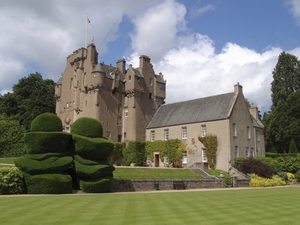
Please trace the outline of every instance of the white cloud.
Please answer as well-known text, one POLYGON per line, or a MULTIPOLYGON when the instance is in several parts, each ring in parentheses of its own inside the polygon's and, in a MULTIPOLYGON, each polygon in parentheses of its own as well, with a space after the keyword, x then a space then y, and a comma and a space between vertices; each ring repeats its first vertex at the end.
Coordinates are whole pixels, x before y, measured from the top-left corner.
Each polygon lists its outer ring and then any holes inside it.
POLYGON ((300 1, 298 0, 288 0, 288 4, 290 5, 290 9, 292 13, 296 20, 297 20, 298 24, 300 24, 300 1))
POLYGON ((166 0, 160 4, 150 8, 144 13, 136 17, 133 21, 135 28, 135 32, 131 35, 132 41, 132 48, 140 54, 145 54, 151 56, 152 60, 155 61, 160 60, 168 50, 174 46, 175 42, 175 38, 177 33, 185 29, 185 22, 184 18, 186 11, 184 6, 171 0, 166 0))
POLYGON ((200 16, 206 12, 208 11, 212 11, 216 8, 213 5, 210 4, 206 5, 207 6, 197 8, 197 7, 191 9, 190 13, 193 19, 194 18, 200 16))

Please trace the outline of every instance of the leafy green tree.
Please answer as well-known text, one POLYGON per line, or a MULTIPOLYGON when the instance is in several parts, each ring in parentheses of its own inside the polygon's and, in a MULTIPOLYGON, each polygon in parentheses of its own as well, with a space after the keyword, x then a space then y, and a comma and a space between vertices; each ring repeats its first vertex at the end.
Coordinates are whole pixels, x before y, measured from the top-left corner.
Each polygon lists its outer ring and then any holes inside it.
POLYGON ((289 153, 288 151, 289 154, 298 153, 297 147, 295 142, 293 138, 292 140, 289 147, 289 153))
POLYGON ((24 146, 23 136, 26 131, 24 127, 20 125, 18 121, 12 119, 3 114, 1 115, 0 116, 0 157, 17 157, 22 155, 25 153, 24 146))
POLYGON ((276 107, 280 100, 285 101, 290 94, 299 90, 300 86, 300 63, 297 57, 288 53, 282 52, 279 56, 278 61, 272 73, 273 75, 274 80, 271 84, 272 98, 273 107, 276 107))
POLYGON ((288 152, 291 140, 294 139, 296 146, 300 145, 300 91, 300 63, 298 58, 288 53, 282 52, 279 57, 276 65, 273 71, 273 81, 271 85, 272 97, 272 105, 271 112, 264 115, 264 119, 266 142, 267 151, 274 150, 278 152, 288 152))
POLYGON ((3 96, 0 101, 0 113, 4 113, 8 116, 18 120, 20 124, 25 126, 28 131, 32 120, 37 116, 46 112, 55 113, 55 98, 54 96, 55 84, 53 80, 47 79, 43 80, 42 76, 38 73, 30 73, 27 77, 21 78, 17 84, 13 85, 13 93, 8 93, 3 96))

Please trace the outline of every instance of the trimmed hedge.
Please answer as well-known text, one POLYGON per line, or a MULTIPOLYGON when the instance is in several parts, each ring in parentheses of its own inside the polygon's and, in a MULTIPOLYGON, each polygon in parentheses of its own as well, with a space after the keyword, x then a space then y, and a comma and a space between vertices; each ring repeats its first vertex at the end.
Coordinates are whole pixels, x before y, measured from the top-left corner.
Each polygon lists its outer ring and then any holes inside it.
POLYGON ((56 115, 52 113, 45 113, 36 117, 31 123, 30 131, 33 132, 62 132, 63 128, 62 127, 62 123, 59 117, 56 115))
POLYGON ((73 163, 73 158, 70 156, 60 156, 62 157, 56 156, 51 156, 47 158, 45 158, 41 160, 35 159, 31 159, 30 155, 25 155, 15 159, 15 165, 23 171, 32 175, 40 174, 53 173, 62 173, 66 171, 73 163))
POLYGON ((75 165, 77 176, 80 178, 98 178, 107 176, 112 175, 112 173, 115 169, 113 166, 108 163, 104 164, 92 165, 86 165, 82 164, 76 160, 75 161, 75 165))
POLYGON ((26 184, 28 194, 62 194, 71 193, 72 191, 72 181, 71 176, 70 176, 66 174, 44 174, 32 175, 24 173, 26 184))
POLYGON ((112 152, 114 147, 114 143, 110 140, 106 138, 91 138, 73 134, 73 139, 75 147, 75 153, 86 159, 88 159, 96 161, 100 161, 107 158, 112 152))
POLYGON ((87 165, 94 165, 105 164, 109 163, 107 161, 107 159, 99 161, 91 160, 82 158, 82 157, 78 155, 74 155, 74 160, 75 160, 82 164, 87 165))
POLYGON ((69 145, 71 144, 72 136, 71 134, 64 132, 30 132, 24 134, 25 147, 27 154, 31 154, 50 153, 59 153, 66 152, 68 148, 69 150, 69 145))
POLYGON ((107 177, 95 179, 84 179, 80 180, 79 185, 80 183, 80 189, 87 193, 103 193, 110 192, 112 180, 113 176, 109 176, 107 177))
POLYGON ((17 167, 0 167, 0 194, 22 194, 26 192, 25 188, 25 184, 22 173, 17 167))
POLYGON ((78 119, 72 124, 71 129, 71 133, 74 134, 81 135, 86 137, 95 138, 102 138, 103 136, 103 129, 101 124, 98 120, 91 118, 85 117, 83 117, 78 119))
POLYGON ((136 164, 134 165, 137 166, 142 166, 143 164, 147 159, 146 150, 145 151, 146 146, 146 142, 144 141, 131 141, 127 144, 129 145, 123 150, 123 159, 122 163, 124 166, 128 166, 132 163, 136 164))

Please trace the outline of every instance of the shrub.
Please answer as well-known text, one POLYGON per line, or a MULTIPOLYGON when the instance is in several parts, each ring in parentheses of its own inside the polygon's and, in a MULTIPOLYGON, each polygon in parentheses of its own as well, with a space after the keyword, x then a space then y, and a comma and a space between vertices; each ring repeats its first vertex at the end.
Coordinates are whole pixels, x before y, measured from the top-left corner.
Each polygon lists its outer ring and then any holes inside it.
POLYGON ((72 135, 68 133, 64 132, 28 132, 30 133, 25 133, 24 137, 26 153, 30 154, 50 153, 48 152, 56 153, 60 153, 65 152, 67 151, 72 140, 72 135))
POLYGON ((287 181, 288 179, 287 174, 284 172, 281 171, 276 174, 284 181, 287 181))
POLYGON ((143 166, 143 164, 146 160, 147 158, 145 148, 146 143, 143 141, 131 141, 127 144, 129 145, 124 149, 123 154, 124 157, 123 158, 122 164, 126 166, 128 166, 132 163, 133 163, 137 166, 143 166))
POLYGON ((296 178, 299 183, 300 181, 300 168, 295 174, 295 180, 296 178))
POLYGON ((113 142, 109 139, 105 138, 91 138, 73 134, 73 139, 75 147, 75 152, 80 156, 86 159, 88 159, 96 161, 100 161, 105 159, 112 153, 114 146, 113 142))
POLYGON ((85 117, 83 117, 78 119, 72 124, 71 129, 71 133, 74 134, 81 135, 86 137, 95 138, 102 138, 103 136, 103 129, 101 124, 98 120, 91 118, 85 117))
MULTIPOLYGON (((21 170, 32 175, 38 174, 53 173, 62 173, 66 171, 73 163, 73 158, 70 156, 52 156, 48 153, 48 157, 43 157, 41 156, 42 159, 37 159, 37 157, 33 157, 34 159, 31 158, 31 155, 25 155, 15 159, 15 165, 21 170)), ((41 155, 43 154, 38 154, 41 155)))
POLYGON ((17 167, 0 167, 0 194, 20 194, 25 193, 25 185, 22 173, 17 167))
POLYGON ((270 179, 261 177, 256 175, 257 174, 251 174, 251 179, 249 185, 251 187, 265 187, 278 186, 282 186, 286 185, 286 182, 282 180, 279 176, 275 175, 270 179))
POLYGON ((288 154, 298 153, 297 147, 295 142, 293 138, 290 144, 288 154))
POLYGON ((240 164, 238 169, 242 172, 246 174, 256 174, 261 177, 267 178, 271 178, 273 174, 272 171, 269 166, 262 163, 258 160, 256 160, 252 158, 247 158, 240 164))
POLYGON ((294 180, 295 179, 295 175, 291 173, 288 172, 286 173, 287 177, 287 183, 291 183, 293 179, 294 180))
POLYGON ((76 173, 79 178, 88 178, 88 179, 105 177, 108 176, 112 175, 112 173, 115 169, 114 167, 107 162, 106 164, 102 163, 103 164, 91 165, 86 165, 82 164, 76 160, 75 159, 75 163, 76 173))
POLYGON ((25 177, 28 194, 60 194, 71 193, 72 191, 72 179, 70 175, 64 174, 43 174, 33 175, 25 174, 24 172, 24 177, 25 177))
POLYGON ((113 151, 109 157, 109 162, 112 164, 116 163, 116 161, 121 160, 123 156, 123 151, 125 147, 126 147, 125 142, 120 143, 116 142, 115 144, 114 142, 114 147, 113 151))
POLYGON ((63 128, 62 127, 62 123, 59 117, 56 115, 52 113, 45 113, 38 116, 31 122, 31 126, 30 131, 33 132, 61 132, 63 128))
POLYGON ((110 192, 112 179, 112 176, 108 176, 108 177, 93 179, 88 179, 80 180, 80 189, 87 193, 101 193, 110 192))

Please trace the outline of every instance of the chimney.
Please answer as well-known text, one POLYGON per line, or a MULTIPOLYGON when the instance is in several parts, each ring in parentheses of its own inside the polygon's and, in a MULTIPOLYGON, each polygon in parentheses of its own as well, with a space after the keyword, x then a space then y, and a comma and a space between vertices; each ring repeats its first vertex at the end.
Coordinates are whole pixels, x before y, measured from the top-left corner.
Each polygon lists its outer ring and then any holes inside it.
POLYGON ((252 105, 251 106, 249 109, 250 113, 255 119, 259 119, 258 114, 258 107, 256 107, 252 105))
POLYGON ((116 62, 116 66, 121 72, 121 73, 125 74, 126 70, 125 72, 125 67, 126 63, 125 59, 121 59, 116 62))
POLYGON ((141 68, 143 68, 147 66, 148 65, 150 65, 150 58, 149 57, 145 55, 142 55, 138 58, 140 59, 139 66, 141 68))
POLYGON ((234 92, 235 94, 242 93, 242 87, 239 83, 239 82, 235 85, 234 86, 234 92))

